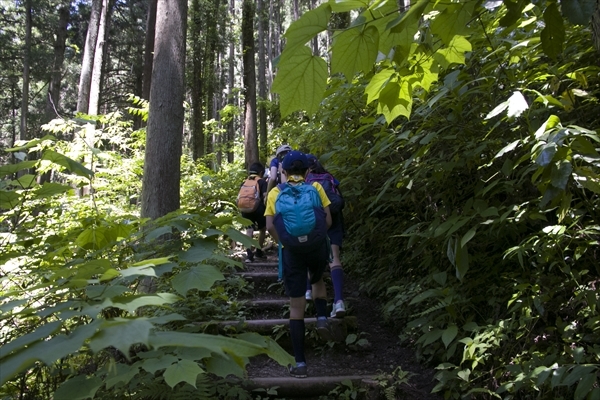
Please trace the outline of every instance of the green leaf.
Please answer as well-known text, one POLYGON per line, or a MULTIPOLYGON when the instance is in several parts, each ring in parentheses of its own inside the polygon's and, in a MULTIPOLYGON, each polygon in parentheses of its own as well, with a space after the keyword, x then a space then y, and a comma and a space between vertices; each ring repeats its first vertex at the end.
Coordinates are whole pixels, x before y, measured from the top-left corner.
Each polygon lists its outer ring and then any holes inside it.
POLYGON ((498 158, 502 156, 507 153, 512 152, 518 145, 521 141, 520 139, 514 141, 513 142, 506 146, 497 153, 494 157, 494 158, 498 158))
POLYGON ((551 184, 555 187, 560 189, 565 190, 568 182, 573 170, 573 166, 569 161, 565 160, 560 160, 557 164, 553 166, 551 174, 551 184))
POLYGON ((411 6, 407 12, 402 15, 394 21, 392 21, 388 27, 392 33, 400 33, 409 27, 412 26, 420 20, 426 8, 429 4, 430 0, 419 0, 416 4, 411 6))
POLYGON ((326 30, 331 16, 331 7, 328 3, 323 3, 316 8, 305 13, 297 20, 292 23, 286 31, 284 35, 287 39, 285 50, 292 50, 294 47, 304 45, 314 37, 320 33, 326 30))
POLYGON ((116 363, 115 368, 110 368, 105 379, 106 383, 106 388, 109 389, 116 385, 120 383, 126 384, 130 382, 139 372, 139 366, 135 364, 133 365, 128 365, 120 363, 116 363))
MULTIPOLYGON (((252 246, 256 244, 253 239, 237 230, 237 229, 230 228, 224 233, 228 236, 233 240, 234 240, 241 243, 245 246, 248 247, 252 246)), ((212 252, 216 249, 216 244, 215 242, 215 246, 212 252)), ((211 257, 206 257, 209 258, 211 257)))
POLYGON ((184 297, 190 289, 197 289, 201 291, 209 291, 216 281, 225 279, 223 275, 216 267, 207 265, 202 265, 195 267, 180 272, 173 278, 172 283, 174 289, 184 297))
POLYGON ((332 74, 343 73, 347 80, 351 81, 356 72, 367 72, 371 70, 376 59, 379 46, 379 33, 375 26, 358 26, 353 28, 344 30, 339 34, 334 36, 332 47, 331 70, 332 74))
POLYGON ((451 64, 465 64, 465 53, 473 50, 471 44, 464 36, 457 35, 452 38, 448 47, 439 49, 434 55, 435 60, 444 68, 448 68, 451 64))
POLYGON ((390 67, 381 70, 374 75, 365 89, 365 93, 367 94, 367 105, 373 101, 378 99, 380 94, 382 90, 395 74, 395 69, 390 67))
POLYGON ((461 247, 465 246, 475 235, 476 233, 476 228, 471 228, 462 238, 460 243, 461 247))
POLYGON ((596 0, 561 0, 561 10, 564 16, 568 19, 570 23, 577 25, 587 25, 590 21, 592 15, 596 7, 596 0))
POLYGON ((542 47, 546 55, 555 60, 562 52, 563 46, 565 39, 565 30, 562 17, 558 9, 557 3, 550 3, 545 9, 543 16, 544 16, 545 26, 541 33, 542 47))
POLYGON ((96 392, 103 384, 102 380, 97 377, 88 377, 84 375, 80 375, 63 382, 53 395, 53 400, 81 400, 90 398, 94 398, 96 392))
POLYGON ((509 27, 515 23, 521 18, 523 9, 529 2, 526 0, 520 0, 516 2, 509 0, 504 0, 504 4, 507 9, 507 13, 501 18, 499 22, 500 26, 505 27, 509 27))
POLYGON ((41 339, 44 339, 58 331, 62 325, 62 321, 53 321, 36 327, 34 331, 28 334, 19 337, 5 344, 0 347, 0 359, 4 358, 14 351, 17 351, 41 339))
POLYGON ((150 331, 154 328, 153 324, 144 319, 132 319, 116 318, 116 319, 102 322, 99 333, 92 338, 89 345, 93 352, 97 352, 108 347, 114 347, 121 351, 125 357, 129 358, 129 349, 134 344, 141 343, 147 345, 150 331))
POLYGON ((185 382, 195 387, 196 385, 197 376, 203 371, 196 362, 188 360, 180 360, 180 361, 168 367, 165 371, 163 375, 166 383, 172 388, 180 382, 185 382))
POLYGON ((65 168, 76 175, 81 176, 86 178, 90 178, 94 175, 93 171, 88 169, 81 164, 63 155, 51 150, 46 150, 42 156, 42 160, 47 160, 53 163, 61 166, 65 168))
POLYGON ((574 400, 580 400, 585 399, 588 394, 593 388, 597 380, 596 376, 596 372, 592 373, 589 373, 582 378, 577 385, 574 395, 574 400))
POLYGON ((457 375, 458 377, 466 382, 469 382, 469 379, 471 371, 469 369, 465 369, 465 370, 458 371, 457 375))
POLYGON ((360 8, 367 8, 370 2, 369 0, 329 0, 329 4, 334 12, 345 12, 360 8))
POLYGON ((143 360, 140 366, 144 371, 147 371, 153 374, 157 371, 167 368, 180 359, 170 354, 164 354, 158 357, 150 358, 143 360))
POLYGON ((442 334, 442 341, 447 349, 449 345, 450 345, 457 335, 458 333, 458 327, 455 325, 450 325, 442 334))
POLYGON ((27 161, 23 161, 16 164, 8 164, 0 166, 0 178, 11 174, 15 174, 20 171, 25 170, 32 168, 36 166, 39 160, 29 160, 27 161))
POLYGON ((149 336, 149 345, 154 348, 159 348, 169 346, 176 346, 204 348, 218 354, 225 355, 225 353, 232 354, 236 354, 241 357, 249 357, 260 354, 265 353, 267 349, 257 345, 238 339, 221 336, 197 333, 175 332, 155 332, 149 336))
MULTIPOLYGON (((207 239, 193 241, 193 245, 187 250, 183 252, 180 252, 178 256, 180 260, 189 262, 198 263, 210 258, 213 254, 217 248, 217 244, 213 240, 207 239)), ((249 236, 242 235, 247 238, 249 236)))
POLYGON ((286 366, 289 364, 293 363, 293 357, 285 350, 272 338, 267 336, 263 336, 257 333, 251 332, 248 332, 237 335, 237 338, 252 343, 256 344, 267 349, 269 357, 270 357, 281 365, 286 366))
POLYGON ((50 197, 59 194, 73 192, 73 188, 70 186, 57 183, 49 182, 45 182, 41 187, 36 188, 35 193, 37 197, 41 198, 50 197))
POLYGON ((386 122, 390 123, 400 116, 404 116, 408 119, 410 116, 412 108, 412 88, 407 81, 403 81, 400 85, 396 82, 389 82, 381 92, 379 99, 378 112, 382 113, 385 116, 386 122))
POLYGON ((157 294, 146 295, 142 294, 138 295, 121 296, 113 298, 111 302, 112 306, 125 310, 132 314, 140 307, 149 306, 162 306, 165 304, 172 304, 182 299, 178 296, 171 293, 155 293, 157 294))
POLYGON ((20 189, 30 189, 36 185, 37 185, 36 176, 29 174, 25 174, 21 176, 11 181, 10 180, 10 185, 14 186, 20 189))
POLYGON ((459 281, 462 281, 467 272, 469 268, 469 255, 467 250, 467 246, 462 246, 457 243, 456 254, 456 276, 459 281))
POLYGON ((284 51, 279 62, 278 71, 272 86, 272 91, 280 94, 280 107, 282 119, 294 111, 304 109, 311 116, 319 107, 324 95, 326 87, 328 75, 327 63, 321 58, 313 55, 310 49, 305 46, 299 46, 292 49, 292 52, 284 51))
POLYGON ((455 4, 451 4, 444 9, 440 14, 435 17, 431 24, 431 29, 432 33, 440 37, 445 45, 449 45, 455 35, 467 36, 471 30, 469 26, 474 3, 468 1, 467 3, 455 4))
POLYGON ((232 359, 227 357, 217 356, 213 356, 205 361, 206 367, 208 372, 224 378, 231 374, 241 378, 243 378, 245 374, 245 369, 240 366, 236 361, 232 359))
POLYGON ((18 193, 11 190, 4 190, 0 189, 0 209, 6 210, 10 210, 16 207, 21 201, 21 195, 18 193))
POLYGON ((535 161, 539 165, 543 167, 549 165, 557 151, 557 147, 555 143, 551 142, 544 145, 541 150, 535 161))

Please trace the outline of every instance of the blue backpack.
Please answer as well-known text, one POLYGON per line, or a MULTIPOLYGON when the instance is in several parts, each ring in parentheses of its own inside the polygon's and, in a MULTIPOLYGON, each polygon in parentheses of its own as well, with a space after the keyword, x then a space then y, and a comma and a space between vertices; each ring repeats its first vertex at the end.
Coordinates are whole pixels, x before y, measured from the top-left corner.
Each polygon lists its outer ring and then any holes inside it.
POLYGON ((317 189, 311 185, 303 183, 292 185, 285 183, 278 185, 280 191, 275 202, 276 215, 273 220, 280 241, 284 247, 297 252, 310 252, 327 242, 327 231, 326 214, 317 189))

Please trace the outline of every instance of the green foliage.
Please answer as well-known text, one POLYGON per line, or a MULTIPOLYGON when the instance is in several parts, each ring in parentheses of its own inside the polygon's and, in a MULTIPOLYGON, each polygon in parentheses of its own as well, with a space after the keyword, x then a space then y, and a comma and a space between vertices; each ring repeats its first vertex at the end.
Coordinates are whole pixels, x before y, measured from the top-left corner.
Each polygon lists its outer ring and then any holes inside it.
MULTIPOLYGON (((244 375, 250 357, 265 353, 286 366, 292 358, 272 340, 255 334, 242 333, 229 337, 204 333, 192 322, 236 317, 233 296, 243 288, 239 282, 223 274, 233 263, 226 255, 227 237, 246 242, 251 240, 238 233, 242 221, 226 202, 210 200, 200 203, 197 196, 213 191, 212 198, 231 197, 235 182, 220 192, 195 180, 199 171, 187 162, 184 189, 189 191, 184 198, 193 205, 153 221, 142 220, 129 198, 138 194, 134 176, 122 172, 141 171, 141 153, 136 145, 138 139, 127 124, 121 125, 119 114, 98 118, 105 127, 101 131, 86 122, 82 125, 69 121, 55 121, 47 128, 57 135, 74 134, 71 143, 49 136, 24 143, 10 150, 24 159, 26 152, 39 154, 39 159, 1 167, 1 244, 0 319, 3 332, 0 375, 1 394, 31 398, 93 398, 106 391, 119 398, 126 392, 133 398, 146 392, 145 386, 155 384, 162 388, 154 394, 154 398, 203 396, 225 390, 208 376, 244 375), (88 188, 89 196, 74 196, 78 188, 88 188), (47 173, 59 182, 43 182, 41 175, 47 173), (91 138, 96 138, 91 144, 77 138, 91 138), (90 169, 76 160, 88 160, 90 169)), ((199 181, 214 185, 212 176, 199 181)))
MULTIPOLYGON (((506 2, 500 13, 470 14, 470 53, 454 52, 453 57, 464 57, 464 65, 454 69, 443 66, 427 86, 410 92, 411 121, 388 118, 397 105, 382 100, 384 86, 407 77, 390 70, 392 63, 383 59, 374 69, 355 76, 351 86, 342 77, 332 77, 318 113, 304 127, 300 144, 311 150, 340 181, 347 203, 345 221, 348 234, 344 247, 344 263, 369 293, 380 298, 386 319, 401 331, 400 339, 417 349, 419 359, 437 368, 435 391, 447 398, 595 398, 598 365, 597 286, 599 164, 598 147, 598 69, 587 29, 569 26, 550 7, 506 2), (562 50, 549 55, 542 27, 535 22, 544 18, 554 40, 564 32, 564 38, 549 45, 560 45, 562 50), (551 24, 559 19, 562 27, 551 24)), ((434 22, 441 18, 465 18, 462 7, 446 4, 430 23, 415 27, 427 42, 429 28, 444 43, 451 43, 458 36, 446 37, 445 29, 458 29, 434 22)), ((422 12, 416 10, 393 22, 403 34, 422 12)), ((411 10, 431 7, 427 1, 417 3, 411 10)), ((409 52, 417 45, 406 49, 397 41, 396 51, 409 52)))

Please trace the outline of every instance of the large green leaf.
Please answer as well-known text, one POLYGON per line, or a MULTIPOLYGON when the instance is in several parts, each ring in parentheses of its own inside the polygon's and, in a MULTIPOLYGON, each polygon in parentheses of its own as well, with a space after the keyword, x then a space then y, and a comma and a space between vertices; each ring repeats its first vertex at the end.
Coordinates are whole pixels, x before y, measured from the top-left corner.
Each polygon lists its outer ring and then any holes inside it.
POLYGON ((411 6, 408 11, 400 16, 395 20, 391 22, 388 26, 392 33, 400 33, 409 27, 418 22, 421 18, 426 8, 429 4, 431 0, 418 0, 417 4, 411 6))
POLYGON ((180 382, 185 382, 195 387, 196 387, 196 380, 198 375, 203 372, 196 362, 188 360, 179 360, 178 362, 173 364, 166 369, 163 375, 166 383, 172 388, 180 382))
POLYGON ((163 306, 166 304, 172 304, 182 299, 178 296, 171 293, 156 293, 156 294, 123 296, 115 297, 111 299, 112 306, 125 310, 132 314, 140 307, 149 306, 163 306))
POLYGON ((200 265, 180 272, 173 278, 172 283, 174 289, 184 297, 190 289, 195 289, 202 291, 209 291, 215 282, 224 279, 223 275, 216 267, 208 265, 200 265))
POLYGON ((92 171, 85 167, 80 163, 73 160, 61 154, 51 150, 46 150, 42 157, 43 160, 47 160, 53 163, 61 166, 65 168, 71 172, 79 176, 90 178, 93 176, 93 171, 92 171))
POLYGON ((572 24, 581 25, 586 25, 589 23, 593 13, 596 7, 596 0, 561 0, 561 10, 563 14, 572 24))
POLYGON ((273 92, 280 94, 280 107, 282 118, 295 111, 303 109, 311 116, 318 108, 322 100, 326 87, 328 72, 326 63, 321 57, 313 56, 311 50, 305 46, 299 46, 291 50, 293 52, 284 51, 279 62, 279 69, 272 86, 273 92))
POLYGON ((378 99, 380 94, 382 90, 395 74, 395 69, 390 66, 382 69, 375 74, 371 79, 364 92, 367 94, 367 105, 373 101, 378 99))
POLYGON ((431 23, 431 29, 432 33, 440 37, 445 45, 449 46, 455 35, 466 36, 470 33, 471 29, 469 23, 472 17, 471 15, 475 4, 474 2, 464 2, 466 3, 452 4, 446 7, 431 23))
POLYGON ((111 346, 116 348, 122 352, 125 357, 129 357, 129 350, 132 345, 138 343, 147 344, 150 331, 154 328, 154 325, 147 320, 138 318, 134 319, 116 318, 116 319, 103 322, 97 335, 92 338, 89 345, 93 352, 97 352, 103 349, 111 346))
POLYGON ((506 6, 507 10, 506 14, 501 18, 499 22, 500 26, 506 27, 510 26, 514 24, 521 18, 523 9, 530 2, 527 0, 519 0, 514 2, 510 0, 504 0, 504 5, 506 6))
POLYGON ((18 193, 14 191, 9 191, 0 189, 0 209, 8 210, 13 208, 17 206, 20 202, 22 196, 18 193))
POLYGON ((205 361, 207 369, 207 371, 216 375, 224 378, 230 375, 234 375, 238 377, 243 378, 245 374, 245 369, 241 366, 234 360, 228 357, 224 357, 216 355, 210 358, 205 361))
POLYGON ((70 192, 73 192, 74 189, 71 186, 57 183, 49 182, 45 182, 41 187, 36 188, 35 192, 36 196, 40 198, 49 197, 59 194, 70 192))
POLYGON ((103 381, 98 377, 88 377, 84 375, 79 375, 64 382, 63 382, 53 395, 53 400, 76 400, 93 399, 98 389, 103 385, 103 381))
POLYGON ((399 116, 404 116, 408 119, 410 117, 412 106, 412 89, 410 85, 407 81, 403 81, 399 84, 398 82, 389 82, 381 92, 379 98, 378 111, 384 115, 387 122, 390 123, 399 116))
POLYGON ((465 64, 465 53, 471 51, 472 49, 471 43, 465 38, 461 36, 457 35, 452 38, 447 48, 442 48, 438 50, 434 55, 435 60, 444 68, 448 68, 452 64, 465 64))
POLYGON ((12 174, 14 174, 20 171, 32 168, 38 164, 38 160, 28 160, 24 161, 14 164, 8 164, 0 166, 0 178, 12 174))
POLYGON ((573 169, 572 163, 566 160, 562 160, 553 165, 551 176, 551 184, 555 187, 560 189, 565 190, 570 177, 572 173, 573 169))
POLYGON ((13 351, 17 351, 41 339, 45 339, 59 330, 62 325, 62 321, 54 321, 39 326, 31 333, 21 336, 7 343, 3 344, 0 348, 0 359, 9 356, 13 351))
POLYGON ((331 69, 332 74, 342 73, 350 82, 357 72, 367 72, 371 70, 376 59, 379 45, 379 31, 373 26, 359 26, 343 31, 334 37, 332 48, 331 69))
POLYGON ((329 4, 323 3, 316 8, 305 13, 297 20, 292 23, 286 31, 284 35, 287 39, 285 50, 292 50, 294 47, 304 45, 319 33, 326 30, 331 16, 331 8, 329 4))
POLYGON ((368 7, 370 0, 329 0, 328 4, 329 4, 334 12, 346 12, 354 10, 359 8, 363 8, 368 7))
POLYGON ((542 47, 546 55, 555 60, 562 51, 565 38, 565 30, 563 20, 556 3, 550 3, 546 8, 544 12, 544 18, 545 26, 541 33, 542 47))

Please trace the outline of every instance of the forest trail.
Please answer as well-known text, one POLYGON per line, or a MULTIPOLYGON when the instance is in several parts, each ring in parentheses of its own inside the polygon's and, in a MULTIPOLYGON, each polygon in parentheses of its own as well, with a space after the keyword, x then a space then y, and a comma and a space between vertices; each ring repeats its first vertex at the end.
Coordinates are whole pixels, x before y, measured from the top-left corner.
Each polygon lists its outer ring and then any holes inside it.
MULTIPOLYGON (((264 396, 267 390, 272 395, 275 389, 277 399, 330 399, 342 398, 365 399, 416 399, 431 400, 442 398, 430 393, 434 385, 434 372, 419 365, 415 359, 414 350, 402 346, 398 336, 384 324, 378 303, 360 292, 358 284, 346 275, 344 286, 344 293, 347 310, 346 318, 333 320, 339 341, 324 343, 319 340, 314 328, 314 305, 308 301, 306 315, 306 352, 309 378, 300 379, 289 376, 286 368, 265 356, 253 358, 247 368, 248 374, 247 388, 258 390, 257 394, 264 396), (386 382, 387 390, 380 384, 382 380, 386 382)), ((283 348, 292 354, 288 323, 289 298, 285 296, 282 283, 278 282, 277 249, 266 250, 267 259, 244 264, 245 268, 240 273, 244 278, 253 282, 253 297, 247 299, 247 328, 274 337, 283 348)), ((325 277, 330 305, 333 293, 328 272, 325 277)))

